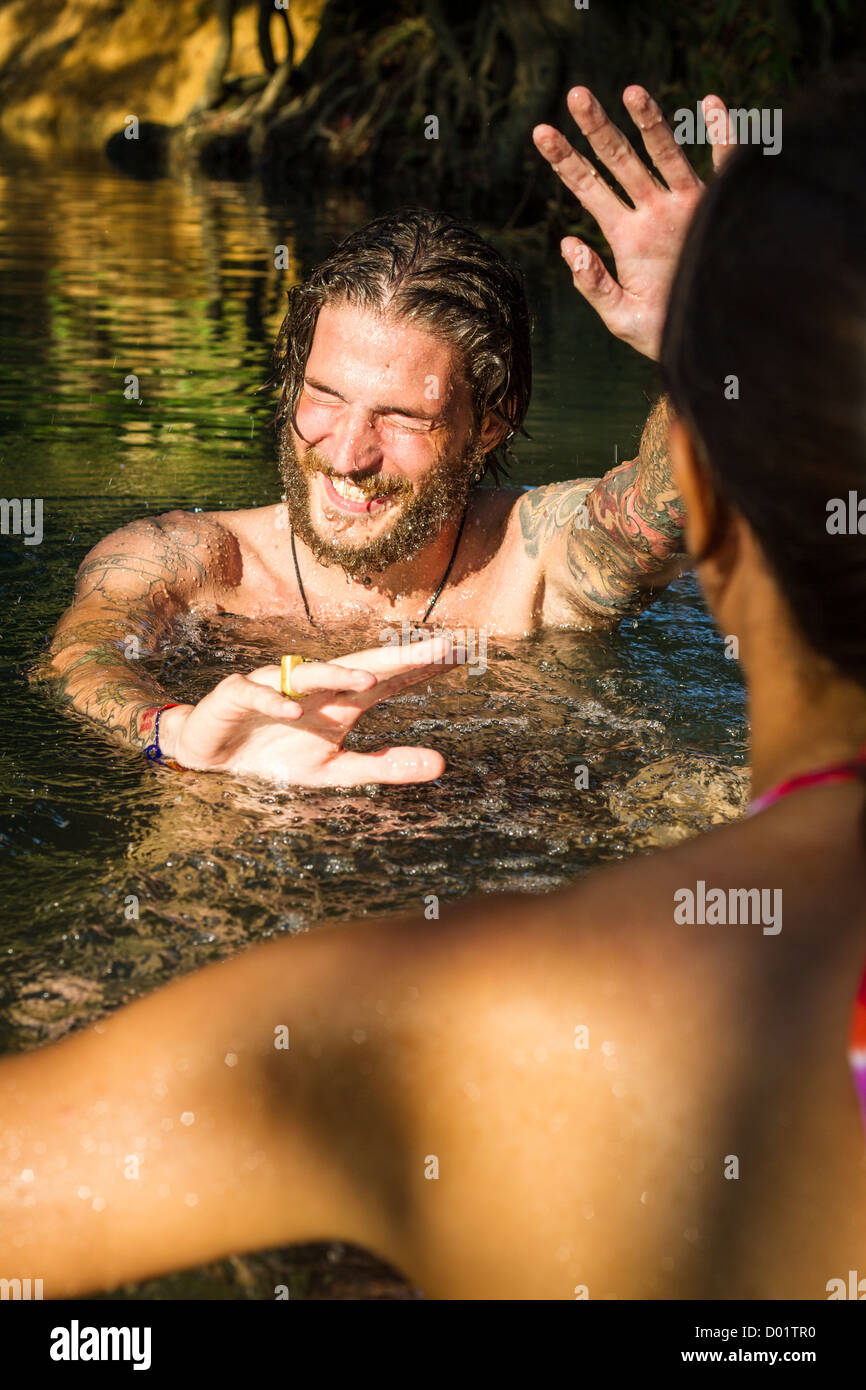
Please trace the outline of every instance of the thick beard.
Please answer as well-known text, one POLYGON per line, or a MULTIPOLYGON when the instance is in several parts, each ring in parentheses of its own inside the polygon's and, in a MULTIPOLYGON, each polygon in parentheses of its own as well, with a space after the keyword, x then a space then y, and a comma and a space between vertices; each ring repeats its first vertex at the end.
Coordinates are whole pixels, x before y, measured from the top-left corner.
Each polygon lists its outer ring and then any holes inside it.
MULTIPOLYGON (((295 532, 322 565, 336 564, 351 578, 386 571, 390 566, 410 560, 436 537, 445 523, 462 512, 470 489, 485 457, 474 432, 460 459, 439 464, 426 476, 416 493, 408 481, 378 478, 374 485, 378 495, 390 494, 406 497, 392 527, 372 542, 358 547, 325 540, 313 527, 310 510, 310 491, 314 475, 321 472, 331 477, 339 476, 312 446, 303 457, 299 457, 289 426, 284 425, 278 441, 278 464, 285 490, 290 520, 295 532)), ((353 480, 364 487, 363 479, 353 480)))

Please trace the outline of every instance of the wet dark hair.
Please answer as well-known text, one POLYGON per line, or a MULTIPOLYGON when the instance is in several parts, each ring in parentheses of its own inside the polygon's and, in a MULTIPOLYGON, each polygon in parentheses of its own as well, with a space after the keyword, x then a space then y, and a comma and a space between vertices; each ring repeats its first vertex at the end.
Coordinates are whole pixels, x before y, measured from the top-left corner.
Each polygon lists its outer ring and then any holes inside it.
POLYGON ((280 328, 274 354, 275 382, 280 391, 276 420, 279 426, 295 417, 319 311, 323 305, 342 302, 390 312, 429 331, 458 350, 472 395, 476 427, 490 410, 508 427, 505 443, 487 453, 484 466, 495 478, 506 469, 507 442, 521 428, 529 403, 531 387, 530 319, 521 276, 476 232, 448 215, 417 209, 403 209, 375 219, 344 240, 327 259, 316 267, 306 282, 289 291, 287 312, 280 328))
POLYGON ((859 623, 866 608, 866 536, 830 534, 827 529, 828 503, 853 491, 866 493, 866 69, 858 65, 823 78, 784 120, 780 153, 764 156, 759 145, 739 149, 700 204, 675 276, 662 345, 662 373, 675 409, 691 429, 716 494, 721 532, 731 506, 744 516, 755 533, 807 644, 846 676, 866 686, 866 641, 859 623))

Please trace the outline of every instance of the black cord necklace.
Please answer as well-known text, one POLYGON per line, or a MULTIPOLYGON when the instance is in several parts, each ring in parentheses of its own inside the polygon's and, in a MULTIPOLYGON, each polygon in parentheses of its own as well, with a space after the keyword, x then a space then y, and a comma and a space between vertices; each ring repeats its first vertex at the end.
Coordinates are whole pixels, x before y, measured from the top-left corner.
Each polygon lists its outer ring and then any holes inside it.
MULTIPOLYGON (((447 582, 454 564, 461 539, 468 510, 469 503, 467 499, 463 512, 452 552, 443 576, 421 620, 422 623, 427 621, 447 582)), ((317 626, 311 614, 300 572, 296 549, 294 526, 291 526, 291 549, 298 589, 301 596, 308 621, 311 625, 317 626)))

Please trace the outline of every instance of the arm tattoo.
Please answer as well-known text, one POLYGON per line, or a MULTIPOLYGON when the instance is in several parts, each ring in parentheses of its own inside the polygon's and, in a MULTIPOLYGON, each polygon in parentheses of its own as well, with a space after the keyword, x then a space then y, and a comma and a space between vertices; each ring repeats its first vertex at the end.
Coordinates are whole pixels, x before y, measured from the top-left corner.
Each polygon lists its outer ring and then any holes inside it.
POLYGON ((84 561, 77 574, 75 588, 76 601, 97 593, 110 602, 117 600, 111 589, 111 578, 134 574, 141 588, 140 596, 147 599, 161 590, 175 592, 182 583, 203 586, 208 572, 196 553, 202 546, 204 538, 197 532, 183 542, 167 534, 164 526, 157 521, 132 522, 124 529, 128 533, 145 534, 148 552, 138 556, 125 552, 101 555, 84 561))
MULTIPOLYGON (((153 653, 170 628, 171 620, 185 605, 185 594, 204 588, 211 576, 201 556, 209 553, 205 538, 198 530, 181 535, 160 520, 147 520, 127 525, 123 534, 141 536, 140 553, 120 548, 91 556, 78 569, 73 604, 58 624, 47 659, 36 675, 52 679, 60 698, 125 742, 143 748, 149 742, 156 709, 166 701, 166 693, 158 683, 137 667, 137 658, 153 653)), ((215 559, 221 560, 217 545, 215 559)))
POLYGON ((684 557, 683 534, 685 512, 671 477, 668 449, 669 406, 664 396, 651 411, 644 429, 637 459, 617 466, 598 481, 586 497, 586 513, 575 518, 567 541, 567 563, 576 603, 597 619, 611 623, 641 610, 670 579, 678 561, 684 557))
POLYGON ((530 558, 537 559, 573 519, 579 520, 592 482, 573 482, 565 484, 534 488, 520 499, 518 510, 525 551, 530 558))
POLYGON ((163 624, 155 623, 148 629, 143 617, 130 612, 122 617, 114 614, 103 622, 85 621, 76 623, 74 605, 60 625, 50 648, 49 657, 36 674, 52 680, 58 697, 126 743, 143 748, 147 743, 153 713, 168 698, 160 685, 145 674, 136 671, 136 658, 126 654, 133 636, 141 644, 134 649, 137 656, 146 656, 152 651, 163 624))

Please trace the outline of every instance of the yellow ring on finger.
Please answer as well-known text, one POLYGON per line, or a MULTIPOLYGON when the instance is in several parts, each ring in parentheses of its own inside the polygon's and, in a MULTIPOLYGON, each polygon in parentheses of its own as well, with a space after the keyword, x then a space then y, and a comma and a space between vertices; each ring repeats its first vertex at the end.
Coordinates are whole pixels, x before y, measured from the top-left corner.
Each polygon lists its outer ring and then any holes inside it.
POLYGON ((283 695, 297 700, 302 699, 302 695, 293 688, 291 678, 293 670, 299 665, 305 663, 307 659, 297 654, 291 654, 281 657, 281 690, 283 695))

